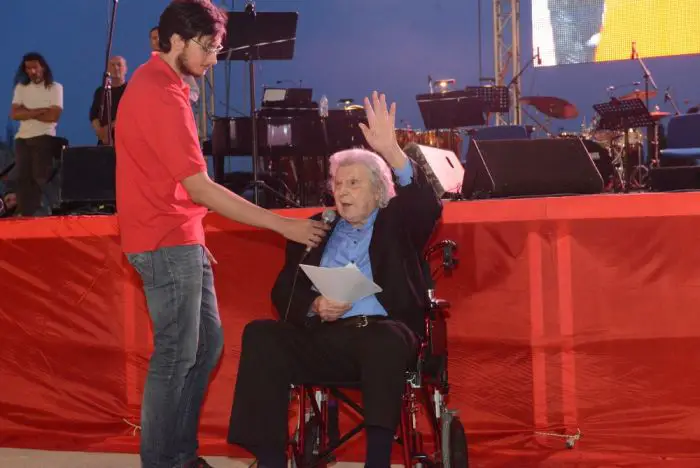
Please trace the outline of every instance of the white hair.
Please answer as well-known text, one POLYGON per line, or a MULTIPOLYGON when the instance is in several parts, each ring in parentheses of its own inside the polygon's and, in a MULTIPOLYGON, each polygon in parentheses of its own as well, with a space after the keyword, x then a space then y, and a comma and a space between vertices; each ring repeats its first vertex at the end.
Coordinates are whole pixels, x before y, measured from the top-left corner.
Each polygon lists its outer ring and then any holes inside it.
POLYGON ((359 148, 338 151, 330 157, 330 171, 329 186, 331 191, 334 191, 334 181, 338 168, 345 166, 356 164, 362 164, 369 170, 372 187, 379 193, 379 199, 378 203, 380 208, 386 207, 391 199, 395 196, 395 187, 393 182, 391 170, 386 162, 377 154, 367 150, 359 148))

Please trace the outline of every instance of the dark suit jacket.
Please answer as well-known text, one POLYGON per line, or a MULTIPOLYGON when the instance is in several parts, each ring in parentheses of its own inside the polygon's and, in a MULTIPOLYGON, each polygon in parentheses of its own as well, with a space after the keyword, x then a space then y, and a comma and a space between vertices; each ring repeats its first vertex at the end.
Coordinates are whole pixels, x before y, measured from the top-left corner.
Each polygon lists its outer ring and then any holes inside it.
MULTIPOLYGON (((421 169, 413 163, 413 182, 405 187, 396 186, 397 194, 385 208, 379 210, 374 226, 369 252, 374 282, 384 290, 376 296, 391 318, 403 322, 419 336, 424 334, 424 316, 427 303, 427 289, 422 268, 422 254, 442 213, 442 204, 421 169)), ((288 241, 286 251, 286 262, 273 287, 271 297, 280 317, 284 319, 296 271, 304 253, 305 246, 288 241)), ((302 326, 310 324, 308 314, 311 304, 320 294, 312 290, 312 283, 300 268, 286 321, 302 326)), ((322 244, 313 250, 303 259, 303 263, 318 266, 331 231, 329 231, 322 244)), ((312 218, 320 219, 320 214, 312 218)))

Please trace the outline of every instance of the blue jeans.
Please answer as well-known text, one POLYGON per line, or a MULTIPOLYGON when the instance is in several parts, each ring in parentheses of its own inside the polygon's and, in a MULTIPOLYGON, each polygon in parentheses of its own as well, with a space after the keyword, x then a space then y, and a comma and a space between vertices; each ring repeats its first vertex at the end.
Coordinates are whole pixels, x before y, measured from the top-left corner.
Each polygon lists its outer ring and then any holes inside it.
POLYGON ((201 244, 160 248, 154 251, 126 255, 129 261, 141 276, 153 327, 154 347, 144 391, 141 414, 141 459, 143 468, 167 468, 180 467, 197 458, 198 443, 197 439, 200 411, 210 374, 218 362, 223 345, 223 335, 217 305, 211 265, 201 244))

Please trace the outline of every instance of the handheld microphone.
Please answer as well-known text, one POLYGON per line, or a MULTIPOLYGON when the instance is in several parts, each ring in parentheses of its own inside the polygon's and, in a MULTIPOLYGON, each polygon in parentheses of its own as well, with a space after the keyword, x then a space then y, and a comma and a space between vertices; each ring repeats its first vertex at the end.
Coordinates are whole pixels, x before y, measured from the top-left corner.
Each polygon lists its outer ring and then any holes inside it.
MULTIPOLYGON (((283 321, 287 321, 289 312, 291 305, 294 293, 296 283, 301 263, 312 249, 309 245, 305 250, 295 270, 290 293, 286 309, 284 314, 283 321)), ((331 209, 326 209, 323 213, 321 218, 324 223, 328 225, 332 224, 336 217, 336 212, 331 209)))
POLYGON ((542 65, 542 61, 540 53, 540 48, 538 45, 537 50, 537 54, 536 52, 537 58, 537 65, 542 65))
MULTIPOLYGON (((334 210, 330 209, 326 209, 323 213, 321 218, 322 222, 326 224, 327 225, 331 225, 335 220, 336 216, 336 212, 334 210)), ((305 251, 305 254, 307 254, 311 251, 312 247, 308 245, 305 251)))

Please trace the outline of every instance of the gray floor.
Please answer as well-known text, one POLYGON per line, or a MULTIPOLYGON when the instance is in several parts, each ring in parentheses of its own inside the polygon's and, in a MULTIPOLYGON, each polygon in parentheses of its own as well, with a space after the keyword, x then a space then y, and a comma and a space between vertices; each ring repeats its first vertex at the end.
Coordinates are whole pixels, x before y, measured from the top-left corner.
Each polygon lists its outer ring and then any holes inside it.
MULTIPOLYGON (((139 458, 137 455, 119 454, 68 452, 56 452, 20 449, 0 448, 0 467, 5 468, 140 468, 139 458)), ((234 459, 225 457, 206 457, 207 461, 215 468, 247 468, 253 460, 234 459)), ((339 463, 333 466, 340 468, 362 467, 362 464, 350 463, 339 463)))

